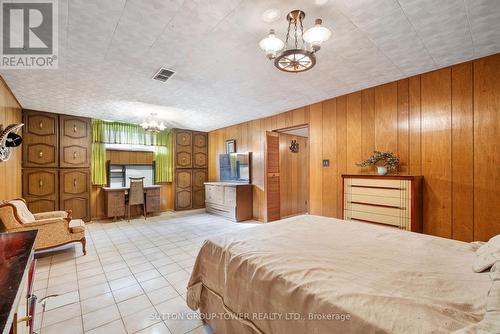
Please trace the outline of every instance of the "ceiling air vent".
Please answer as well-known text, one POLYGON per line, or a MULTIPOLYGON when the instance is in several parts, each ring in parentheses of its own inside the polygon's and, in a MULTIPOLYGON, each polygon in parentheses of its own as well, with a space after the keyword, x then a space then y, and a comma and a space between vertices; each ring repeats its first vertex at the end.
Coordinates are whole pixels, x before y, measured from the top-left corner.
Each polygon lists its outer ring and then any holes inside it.
POLYGON ((174 71, 164 68, 160 68, 153 77, 154 80, 159 80, 157 81, 165 82, 171 78, 175 73, 174 71))

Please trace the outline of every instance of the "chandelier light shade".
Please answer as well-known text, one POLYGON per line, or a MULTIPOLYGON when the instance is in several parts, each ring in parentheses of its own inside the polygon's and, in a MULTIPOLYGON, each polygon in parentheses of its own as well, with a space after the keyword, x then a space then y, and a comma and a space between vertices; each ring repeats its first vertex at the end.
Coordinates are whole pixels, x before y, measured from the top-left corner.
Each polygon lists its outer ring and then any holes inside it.
POLYGON ((305 71, 311 69, 316 63, 316 58, 315 53, 321 48, 321 44, 331 37, 331 31, 322 26, 322 19, 317 19, 314 26, 304 33, 303 24, 305 13, 300 10, 294 10, 287 15, 288 27, 285 43, 275 35, 275 31, 271 29, 268 37, 261 40, 259 45, 269 59, 274 60, 274 65, 279 69, 286 72, 296 73, 305 71))
POLYGON ((140 125, 145 131, 154 132, 158 132, 162 131, 166 129, 166 127, 163 122, 158 122, 160 121, 155 120, 157 114, 153 113, 150 118, 143 121, 140 125))
POLYGON ((277 53, 283 49, 285 45, 283 41, 275 36, 275 33, 273 29, 271 29, 269 35, 265 38, 260 41, 259 46, 265 51, 267 56, 269 59, 273 59, 276 57, 277 53))

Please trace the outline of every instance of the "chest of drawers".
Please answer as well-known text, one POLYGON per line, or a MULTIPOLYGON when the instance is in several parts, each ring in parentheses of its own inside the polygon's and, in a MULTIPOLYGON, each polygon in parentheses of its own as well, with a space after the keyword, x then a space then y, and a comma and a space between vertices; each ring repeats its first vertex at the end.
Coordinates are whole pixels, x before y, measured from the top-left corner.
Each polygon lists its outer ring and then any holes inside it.
POLYGON ((343 219, 350 220, 387 225, 410 231, 418 232, 422 232, 422 210, 421 189, 422 177, 416 176, 401 176, 397 175, 391 176, 365 175, 342 175, 343 185, 343 219))
POLYGON ((253 214, 252 197, 252 185, 248 184, 244 184, 223 182, 209 182, 205 184, 205 204, 207 212, 217 214, 228 218, 235 221, 242 221, 252 219, 253 214))

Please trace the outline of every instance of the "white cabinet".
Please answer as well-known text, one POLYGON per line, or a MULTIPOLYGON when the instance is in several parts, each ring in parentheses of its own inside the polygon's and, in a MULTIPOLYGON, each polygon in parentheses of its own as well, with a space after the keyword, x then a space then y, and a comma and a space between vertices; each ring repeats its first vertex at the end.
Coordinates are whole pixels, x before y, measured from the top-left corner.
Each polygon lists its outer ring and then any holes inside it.
POLYGON ((252 185, 247 184, 220 182, 209 182, 205 184, 205 202, 207 212, 223 216, 235 221, 242 221, 252 219, 252 185))

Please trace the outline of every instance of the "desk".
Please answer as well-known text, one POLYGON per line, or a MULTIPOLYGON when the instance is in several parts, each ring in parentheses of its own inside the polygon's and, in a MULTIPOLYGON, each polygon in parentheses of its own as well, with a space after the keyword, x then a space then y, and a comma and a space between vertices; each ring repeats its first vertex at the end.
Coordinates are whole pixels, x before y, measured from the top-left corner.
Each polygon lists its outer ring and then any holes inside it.
MULTIPOLYGON (((125 204, 125 198, 128 193, 129 189, 128 187, 103 187, 105 195, 105 201, 106 217, 111 218, 115 218, 125 216, 126 209, 125 204)), ((160 185, 154 185, 150 186, 145 186, 144 189, 145 197, 146 213, 160 212, 161 208, 160 185)))

